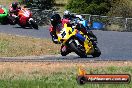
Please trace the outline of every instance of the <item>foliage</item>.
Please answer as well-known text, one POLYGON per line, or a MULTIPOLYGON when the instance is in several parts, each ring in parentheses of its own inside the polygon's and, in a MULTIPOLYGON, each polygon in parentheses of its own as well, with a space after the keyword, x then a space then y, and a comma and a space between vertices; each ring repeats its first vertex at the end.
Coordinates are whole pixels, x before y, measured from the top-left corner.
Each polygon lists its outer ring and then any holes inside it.
POLYGON ((132 17, 132 12, 131 14, 132 10, 132 1, 130 0, 69 0, 68 5, 67 3, 66 9, 68 9, 73 12, 77 13, 81 13, 81 14, 83 13, 95 15, 104 15, 115 16, 128 17, 132 17))
POLYGON ((81 13, 85 13, 99 15, 106 15, 104 14, 108 13, 109 9, 110 11, 111 4, 110 6, 110 1, 106 0, 69 0, 69 2, 67 6, 65 7, 68 9, 72 11, 72 12, 81 13))
POLYGON ((114 16, 127 17, 132 17, 132 1, 130 0, 114 0, 114 3, 111 3, 112 7, 109 12, 108 15, 110 16, 114 16))
POLYGON ((47 9, 51 9, 53 6, 55 2, 55 0, 24 0, 28 2, 24 2, 26 3, 28 7, 34 7, 40 9, 44 9, 42 10, 47 9))

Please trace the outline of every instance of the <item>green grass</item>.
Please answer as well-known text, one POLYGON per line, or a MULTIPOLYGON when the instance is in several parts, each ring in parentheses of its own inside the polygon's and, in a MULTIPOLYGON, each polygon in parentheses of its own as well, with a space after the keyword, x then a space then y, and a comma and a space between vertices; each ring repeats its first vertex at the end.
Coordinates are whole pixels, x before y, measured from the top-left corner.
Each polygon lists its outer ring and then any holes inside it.
MULTIPOLYGON (((132 86, 132 82, 129 84, 92 84, 78 85, 76 81, 77 71, 77 69, 73 67, 74 68, 66 68, 65 70, 61 70, 58 72, 54 72, 50 74, 47 76, 43 74, 41 77, 36 77, 34 74, 34 78, 30 79, 24 77, 24 78, 15 79, 11 78, 7 79, 1 79, 0 82, 0 88, 131 88, 132 86)), ((97 73, 101 74, 108 73, 106 74, 114 73, 112 74, 117 73, 115 74, 119 73, 124 74, 122 73, 127 73, 132 74, 132 67, 115 67, 111 66, 113 67, 101 68, 103 67, 99 68, 95 68, 89 69, 87 67, 87 72, 91 71, 90 70, 94 71, 95 75, 97 73)))
POLYGON ((6 51, 9 45, 9 41, 5 40, 1 41, 0 42, 0 53, 3 53, 1 52, 6 51))

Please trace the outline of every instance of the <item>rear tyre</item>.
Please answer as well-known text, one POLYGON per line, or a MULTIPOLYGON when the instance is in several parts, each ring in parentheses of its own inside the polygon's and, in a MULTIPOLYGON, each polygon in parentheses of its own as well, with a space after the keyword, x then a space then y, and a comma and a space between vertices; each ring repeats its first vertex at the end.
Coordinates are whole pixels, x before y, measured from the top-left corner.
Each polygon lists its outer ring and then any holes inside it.
POLYGON ((30 22, 33 28, 38 30, 38 26, 35 21, 31 20, 30 22))
POLYGON ((16 23, 16 18, 9 16, 8 18, 7 16, 8 23, 11 25, 15 25, 16 23))
POLYGON ((91 55, 94 57, 98 57, 102 54, 101 53, 100 49, 96 46, 94 48, 94 53, 91 55))
POLYGON ((85 52, 86 51, 82 51, 84 50, 80 48, 74 43, 76 42, 71 42, 70 45, 72 51, 73 51, 82 58, 86 58, 87 56, 85 52))

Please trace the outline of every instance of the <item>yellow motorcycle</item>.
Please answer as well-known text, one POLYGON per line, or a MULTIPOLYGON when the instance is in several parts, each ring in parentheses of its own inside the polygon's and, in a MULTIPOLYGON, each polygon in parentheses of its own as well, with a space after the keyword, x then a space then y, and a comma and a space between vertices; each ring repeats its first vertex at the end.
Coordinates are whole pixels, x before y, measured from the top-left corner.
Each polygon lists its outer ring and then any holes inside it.
MULTIPOLYGON (((70 25, 69 27, 69 25, 65 23, 63 26, 64 27, 59 27, 60 29, 59 28, 57 32, 56 30, 56 33, 58 37, 58 41, 63 45, 67 46, 70 50, 72 52, 74 52, 81 57, 87 57, 87 55, 92 55, 94 57, 99 57, 101 55, 101 51, 100 50, 97 46, 97 45, 93 40, 92 42, 88 36, 83 34, 82 32, 78 30, 74 27, 74 28, 70 25)), ((66 55, 61 53, 62 56, 64 56, 66 55)))

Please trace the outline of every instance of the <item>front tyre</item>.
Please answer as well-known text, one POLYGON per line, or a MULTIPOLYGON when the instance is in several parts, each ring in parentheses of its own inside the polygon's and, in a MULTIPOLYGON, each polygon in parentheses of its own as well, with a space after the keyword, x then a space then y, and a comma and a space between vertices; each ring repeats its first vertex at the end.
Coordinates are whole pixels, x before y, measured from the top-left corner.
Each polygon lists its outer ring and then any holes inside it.
POLYGON ((61 55, 64 56, 68 55, 70 53, 68 52, 63 52, 61 49, 61 55))
POLYGON ((102 54, 101 53, 100 49, 96 46, 94 46, 94 53, 91 55, 94 57, 98 57, 102 54))
POLYGON ((38 30, 38 26, 34 20, 30 20, 31 25, 33 28, 38 30))
POLYGON ((71 50, 73 51, 82 58, 86 58, 87 56, 85 52, 82 48, 78 47, 76 43, 72 41, 70 44, 71 50))
POLYGON ((61 50, 60 51, 62 56, 65 56, 69 54, 70 53, 71 53, 70 49, 66 46, 62 45, 61 48, 61 50))

